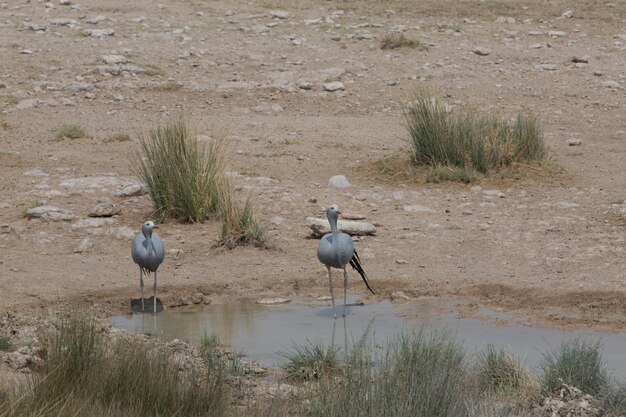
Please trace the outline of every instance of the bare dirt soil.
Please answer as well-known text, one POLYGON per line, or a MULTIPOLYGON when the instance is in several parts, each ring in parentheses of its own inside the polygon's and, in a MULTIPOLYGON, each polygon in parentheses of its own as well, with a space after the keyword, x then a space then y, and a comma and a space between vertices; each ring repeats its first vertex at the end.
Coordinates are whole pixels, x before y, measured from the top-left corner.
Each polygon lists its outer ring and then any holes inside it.
POLYGON ((378 227, 376 236, 360 238, 355 244, 377 295, 368 294, 357 275, 351 273, 350 292, 358 292, 366 303, 404 294, 412 298, 447 297, 520 312, 540 322, 563 326, 626 328, 626 93, 626 1, 579 1, 309 1, 147 1, 87 0, 15 1, 0 4, 0 312, 23 311, 68 302, 97 305, 109 312, 128 311, 130 298, 139 296, 138 269, 130 258, 130 240, 150 213, 148 196, 116 197, 116 193, 134 181, 131 156, 137 152, 139 137, 159 123, 183 115, 202 137, 224 129, 230 142, 229 168, 235 175, 243 199, 249 192, 277 250, 215 248, 219 223, 160 225, 168 256, 159 271, 160 295, 167 308, 191 303, 274 297, 314 298, 327 294, 326 270, 314 256, 317 243, 304 223, 307 216, 323 217, 323 207, 337 202, 345 213, 361 214, 378 227), (427 88, 456 107, 469 103, 484 111, 496 110, 508 117, 525 108, 540 116, 551 155, 564 172, 524 168, 519 176, 489 177, 476 184, 435 183, 382 176, 374 168, 379 161, 404 152, 407 145, 402 109, 416 88, 427 88), (88 210, 104 198, 111 199, 121 213, 101 223, 86 223, 88 210), (25 218, 25 210, 43 204, 60 207, 71 220, 47 221, 25 218), (395 30, 427 47, 381 50, 382 37, 395 30), (83 127, 89 137, 58 140, 57 134, 65 123, 83 127), (326 184, 332 175, 346 175, 351 187, 334 189, 326 184), (324 91, 325 82, 343 82, 344 90, 324 91))

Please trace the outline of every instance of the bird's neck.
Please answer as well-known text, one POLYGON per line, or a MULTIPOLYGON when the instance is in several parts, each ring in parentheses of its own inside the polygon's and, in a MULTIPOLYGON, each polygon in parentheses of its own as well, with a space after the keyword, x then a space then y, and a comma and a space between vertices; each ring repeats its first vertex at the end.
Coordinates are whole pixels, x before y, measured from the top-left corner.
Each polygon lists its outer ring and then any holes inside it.
POLYGON ((339 232, 338 233, 337 220, 336 218, 332 218, 334 219, 329 219, 329 220, 331 231, 333 238, 333 242, 336 242, 339 232))
POLYGON ((154 251, 154 248, 151 234, 148 234, 144 237, 146 237, 146 246, 148 254, 149 257, 153 255, 154 251))

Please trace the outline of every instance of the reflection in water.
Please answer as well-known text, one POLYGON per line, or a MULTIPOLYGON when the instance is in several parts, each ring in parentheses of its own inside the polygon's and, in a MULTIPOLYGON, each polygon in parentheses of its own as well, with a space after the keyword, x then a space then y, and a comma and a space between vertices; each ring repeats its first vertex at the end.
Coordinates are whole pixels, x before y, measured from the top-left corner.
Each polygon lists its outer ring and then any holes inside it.
POLYGON ((509 314, 496 312, 481 306, 477 311, 488 320, 463 318, 450 302, 434 301, 421 301, 397 306, 387 302, 359 306, 349 305, 346 317, 333 318, 332 307, 299 302, 274 306, 265 306, 249 303, 238 303, 211 305, 199 311, 166 311, 157 315, 140 313, 112 317, 112 324, 117 327, 169 339, 178 338, 199 344, 204 335, 215 333, 223 343, 266 366, 277 366, 280 361, 279 352, 296 344, 301 345, 309 341, 336 346, 347 352, 346 347, 358 343, 375 343, 383 345, 402 332, 418 330, 422 327, 451 330, 464 345, 469 356, 491 344, 506 347, 532 367, 537 365, 545 353, 559 347, 561 342, 578 338, 584 341, 601 341, 603 348, 603 355, 609 367, 621 379, 626 379, 626 363, 623 359, 623 348, 626 344, 626 333, 612 333, 587 330, 583 331, 570 331, 550 329, 516 323, 509 314), (504 325, 496 324, 496 319, 509 321, 504 325))

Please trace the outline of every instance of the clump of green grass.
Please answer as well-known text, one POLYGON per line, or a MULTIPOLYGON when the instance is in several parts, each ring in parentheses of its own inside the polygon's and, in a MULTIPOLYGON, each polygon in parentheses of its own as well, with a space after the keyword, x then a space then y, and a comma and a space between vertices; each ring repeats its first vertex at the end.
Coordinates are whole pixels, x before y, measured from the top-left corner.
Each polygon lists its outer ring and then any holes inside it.
POLYGON ((406 37, 403 33, 389 33, 382 38, 380 47, 384 50, 389 49, 393 49, 405 47, 410 48, 427 49, 420 41, 406 37))
POLYGON ((238 246, 246 246, 251 245, 256 247, 265 248, 269 248, 269 242, 265 225, 254 216, 252 203, 250 199, 245 200, 242 206, 229 192, 222 200, 222 205, 221 216, 222 226, 220 236, 217 243, 218 246, 223 246, 231 249, 238 246))
POLYGON ((418 166, 447 166, 461 168, 470 168, 483 174, 509 166, 515 163, 531 163, 544 161, 547 157, 547 151, 538 117, 521 111, 512 124, 495 114, 487 114, 468 108, 455 113, 442 101, 433 99, 424 92, 418 92, 410 105, 403 109, 409 135, 411 161, 418 166))
POLYGON ((268 247, 268 240, 265 226, 254 215, 252 203, 249 198, 242 204, 234 196, 232 183, 225 173, 225 140, 223 134, 214 135, 207 143, 199 141, 196 134, 188 128, 183 118, 152 129, 147 136, 140 139, 141 153, 135 162, 136 174, 146 186, 155 208, 155 217, 160 220, 174 219, 183 222, 200 222, 217 218, 222 221, 222 231, 217 245, 231 248, 243 245, 253 245, 259 247, 268 247))
POLYGON ((2 351, 9 352, 13 350, 13 343, 11 342, 11 338, 8 336, 0 336, 0 351, 2 351))
POLYGON ((600 343, 581 342, 578 338, 570 341, 563 342, 559 348, 545 354, 540 366, 542 372, 541 383, 541 390, 544 395, 550 395, 557 391, 564 383, 575 387, 588 394, 597 395, 605 391, 609 383, 609 376, 602 359, 601 347, 600 343))
POLYGON ((326 347, 322 343, 309 341, 304 345, 293 344, 293 349, 278 353, 285 361, 281 368, 287 373, 288 378, 299 380, 307 380, 316 379, 336 373, 340 369, 339 356, 339 349, 331 345, 326 347))
POLYGON ((199 222, 218 217, 220 205, 220 196, 226 193, 223 189, 229 186, 224 174, 224 138, 219 135, 215 136, 207 143, 203 143, 198 140, 197 135, 188 128, 183 118, 171 121, 150 131, 146 137, 140 138, 141 154, 137 159, 135 165, 137 175, 146 186, 154 205, 156 218, 160 220, 173 219, 183 222, 199 222))
POLYGON ((469 381, 462 347, 447 333, 435 333, 428 335, 423 331, 413 335, 405 335, 391 342, 387 348, 387 353, 382 359, 365 349, 353 355, 342 379, 322 379, 308 400, 306 408, 300 415, 313 416, 341 415, 346 417, 359 416, 376 416, 459 417, 468 415, 468 405, 474 392, 469 381))
POLYGON ((163 76, 165 75, 165 71, 163 69, 156 65, 152 64, 149 64, 145 66, 146 68, 144 74, 148 76, 163 76))
POLYGON ((519 359, 503 348, 498 349, 490 344, 486 349, 478 354, 476 366, 477 370, 477 381, 479 390, 486 393, 498 396, 506 396, 517 397, 523 399, 532 391, 534 386, 533 379, 528 370, 524 367, 519 359))
POLYGON ((224 376, 213 367, 205 374, 198 370, 181 371, 171 351, 149 347, 139 342, 122 338, 112 342, 100 333, 94 320, 73 314, 61 319, 57 330, 46 339, 44 365, 33 377, 30 383, 19 388, 15 395, 6 400, 0 415, 5 416, 72 415, 115 416, 181 415, 196 416, 224 416, 229 400, 224 376))
POLYGON ((104 143, 119 142, 121 142, 130 141, 130 135, 129 135, 125 133, 118 133, 107 137, 103 140, 104 143))
POLYGON ((83 138, 88 136, 85 130, 81 127, 77 125, 73 124, 64 124, 58 133, 56 137, 59 141, 67 138, 72 139, 76 139, 83 138))

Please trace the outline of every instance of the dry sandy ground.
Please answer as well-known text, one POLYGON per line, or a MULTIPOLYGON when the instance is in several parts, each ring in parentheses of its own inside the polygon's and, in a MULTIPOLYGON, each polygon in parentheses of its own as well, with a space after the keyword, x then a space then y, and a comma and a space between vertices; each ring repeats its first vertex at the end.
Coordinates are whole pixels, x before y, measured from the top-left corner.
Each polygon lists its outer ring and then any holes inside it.
POLYGON ((410 297, 451 297, 471 304, 478 302, 521 312, 537 320, 563 326, 626 327, 626 118, 626 1, 594 1, 385 1, 162 1, 73 0, 69 2, 11 1, 0 3, 0 179, 0 312, 74 301, 97 304, 111 312, 128 310, 129 298, 138 296, 138 271, 130 257, 130 239, 152 209, 148 197, 119 197, 114 194, 134 181, 130 156, 137 151, 138 138, 162 121, 184 115, 202 136, 224 128, 230 143, 229 171, 237 172, 242 197, 251 192, 258 215, 267 222, 276 250, 214 248, 220 224, 162 224, 160 231, 169 254, 159 272, 161 295, 167 306, 191 302, 272 297, 314 298, 327 293, 326 271, 315 257, 316 240, 310 239, 304 218, 322 215, 324 206, 337 201, 344 212, 361 214, 377 226, 377 236, 361 238, 356 244, 377 296, 370 295, 353 272, 349 291, 361 294, 365 302, 376 302, 400 290, 410 297), (416 88, 427 88, 456 107, 466 103, 512 116, 522 108, 540 115, 551 154, 564 173, 526 169, 520 177, 486 179, 477 185, 439 184, 383 177, 371 168, 384 158, 402 153, 406 146, 402 108, 416 88), (107 224, 82 228, 89 209, 103 197, 110 198, 122 211, 107 224), (28 220, 24 210, 43 203, 71 211, 75 218, 67 221, 28 220), (393 30, 420 41, 427 49, 380 49, 380 39, 393 30), (89 138, 56 140, 57 133, 66 122, 86 129, 89 138), (329 177, 344 174, 352 186, 340 189, 327 186, 329 177), (333 92, 323 90, 326 81, 341 81, 346 89, 333 92), (122 55, 127 64, 103 63, 102 55, 122 55), (90 29, 112 29, 115 33, 100 37, 85 34, 90 29), (129 134, 130 141, 110 140, 115 134, 129 134), (473 53, 476 47, 488 48, 487 55, 473 53), (74 252, 86 237, 86 251, 74 252), (581 140, 580 146, 568 146, 569 140, 581 140))

